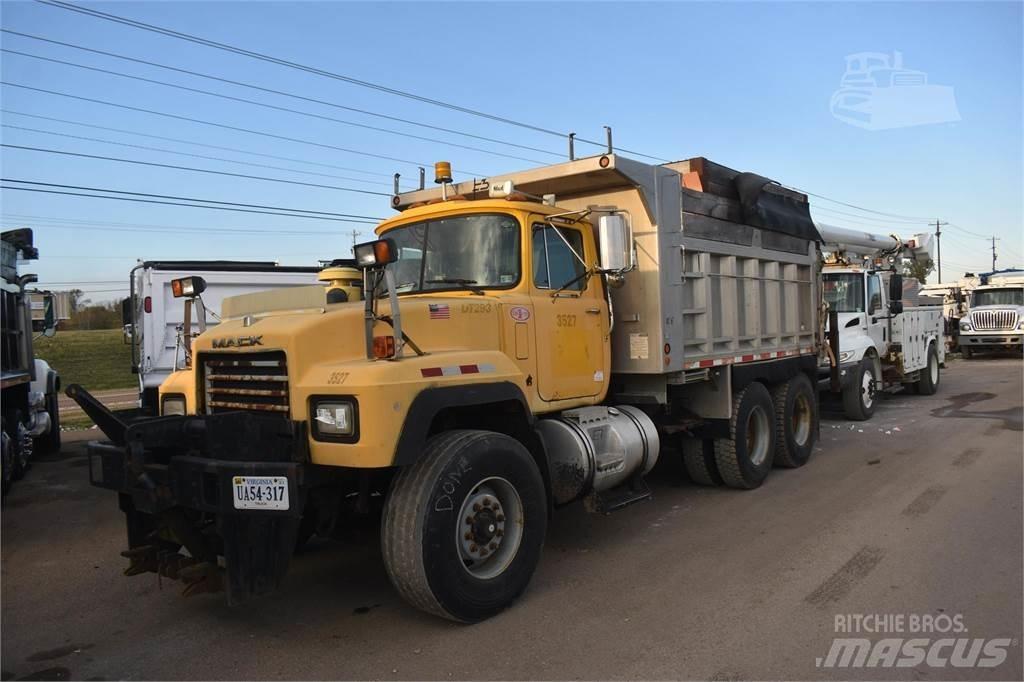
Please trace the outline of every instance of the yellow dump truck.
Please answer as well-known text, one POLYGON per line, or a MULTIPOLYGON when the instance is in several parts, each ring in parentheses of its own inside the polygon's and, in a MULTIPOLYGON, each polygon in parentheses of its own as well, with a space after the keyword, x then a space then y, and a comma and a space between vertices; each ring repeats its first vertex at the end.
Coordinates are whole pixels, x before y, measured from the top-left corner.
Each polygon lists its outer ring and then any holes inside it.
POLYGON ((418 609, 463 622, 484 620, 512 603, 527 586, 540 559, 548 518, 564 505, 581 502, 594 512, 612 512, 651 496, 644 479, 662 453, 673 453, 697 482, 754 489, 774 467, 798 467, 809 458, 819 429, 814 377, 821 352, 819 236, 809 216, 806 197, 761 177, 697 159, 658 166, 609 153, 493 178, 453 184, 447 164, 438 164, 437 186, 393 196, 394 216, 376 227, 378 240, 355 247, 364 301, 331 302, 327 286, 248 295, 224 302, 221 325, 193 340, 190 369, 173 374, 159 390, 163 417, 121 424, 78 386, 70 390, 110 439, 88 445, 92 484, 117 491, 128 526, 128 574, 150 571, 185 581, 187 593, 224 590, 232 604, 279 587, 296 546, 312 534, 331 535, 362 518, 378 518, 384 561, 397 592, 418 609))

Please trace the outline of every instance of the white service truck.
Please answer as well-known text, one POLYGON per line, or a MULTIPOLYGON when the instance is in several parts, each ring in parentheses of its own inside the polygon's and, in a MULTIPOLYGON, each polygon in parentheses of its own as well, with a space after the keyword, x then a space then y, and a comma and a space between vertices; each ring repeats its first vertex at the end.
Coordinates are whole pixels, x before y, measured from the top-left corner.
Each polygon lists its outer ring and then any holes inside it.
MULTIPOLYGON (((185 299, 175 297, 171 287, 172 280, 200 276, 207 284, 201 298, 206 311, 205 325, 217 325, 223 300, 228 297, 274 289, 317 284, 320 266, 281 266, 271 261, 143 261, 133 268, 130 274, 130 297, 121 303, 126 342, 132 345, 132 369, 139 379, 139 406, 143 414, 155 415, 157 411, 157 392, 160 385, 172 372, 183 367, 185 359, 179 341, 184 333, 185 299)), ((203 325, 196 315, 190 319, 190 335, 198 334, 203 325)))
POLYGON ((983 284, 974 288, 971 293, 969 313, 960 320, 960 346, 964 359, 970 359, 976 351, 1009 350, 1020 351, 1024 346, 1024 275, 1017 273, 1008 273, 1003 275, 994 274, 985 278, 983 284))
POLYGON ((903 277, 896 271, 903 259, 926 259, 930 257, 930 234, 919 234, 906 241, 892 235, 875 234, 819 224, 827 256, 822 269, 823 297, 829 309, 828 332, 837 336, 838 344, 830 345, 834 359, 819 369, 819 386, 841 394, 844 413, 849 420, 868 420, 876 410, 876 393, 908 387, 925 396, 936 392, 945 355, 943 310, 938 307, 905 307, 903 277))

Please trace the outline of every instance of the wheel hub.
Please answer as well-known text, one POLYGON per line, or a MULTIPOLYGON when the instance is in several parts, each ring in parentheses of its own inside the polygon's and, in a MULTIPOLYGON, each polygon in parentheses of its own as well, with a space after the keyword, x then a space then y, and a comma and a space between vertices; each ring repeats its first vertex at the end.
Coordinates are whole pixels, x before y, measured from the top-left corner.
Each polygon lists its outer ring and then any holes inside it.
POLYGON ((460 541, 464 556, 474 560, 485 558, 500 548, 504 536, 505 522, 504 511, 498 498, 488 486, 480 486, 469 496, 463 506, 463 525, 465 530, 460 541))
POLYGON ((501 574, 511 562, 519 548, 523 533, 523 515, 522 502, 515 488, 505 479, 493 477, 480 482, 467 496, 460 509, 460 520, 456 538, 459 554, 465 569, 476 578, 489 579, 501 574))

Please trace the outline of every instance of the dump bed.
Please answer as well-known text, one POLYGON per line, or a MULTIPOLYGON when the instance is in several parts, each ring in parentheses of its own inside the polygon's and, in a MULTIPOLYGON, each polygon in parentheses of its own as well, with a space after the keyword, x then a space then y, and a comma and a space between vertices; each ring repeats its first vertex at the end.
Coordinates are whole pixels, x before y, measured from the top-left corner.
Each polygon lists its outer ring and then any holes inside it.
MULTIPOLYGON (((604 155, 487 179, 460 183, 452 189, 468 199, 484 198, 490 185, 512 180, 518 191, 537 196, 555 194, 557 207, 569 210, 591 209, 588 219, 595 224, 601 215, 615 211, 626 215, 636 242, 637 268, 626 275, 626 285, 613 291, 612 371, 627 374, 670 374, 698 368, 819 352, 819 237, 809 215, 806 196, 783 188, 757 176, 737 172, 701 158, 664 165, 649 165, 617 155, 604 155)), ((440 198, 438 189, 396 195, 393 204, 397 208, 440 198)))

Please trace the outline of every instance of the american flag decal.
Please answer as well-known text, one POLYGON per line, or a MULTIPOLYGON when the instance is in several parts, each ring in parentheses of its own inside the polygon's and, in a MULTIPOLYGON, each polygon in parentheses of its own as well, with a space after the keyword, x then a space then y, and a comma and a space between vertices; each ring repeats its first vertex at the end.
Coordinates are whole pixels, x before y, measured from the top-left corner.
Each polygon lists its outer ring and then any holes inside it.
POLYGON ((428 304, 429 315, 429 319, 435 320, 436 319, 450 319, 450 309, 448 304, 428 304))

